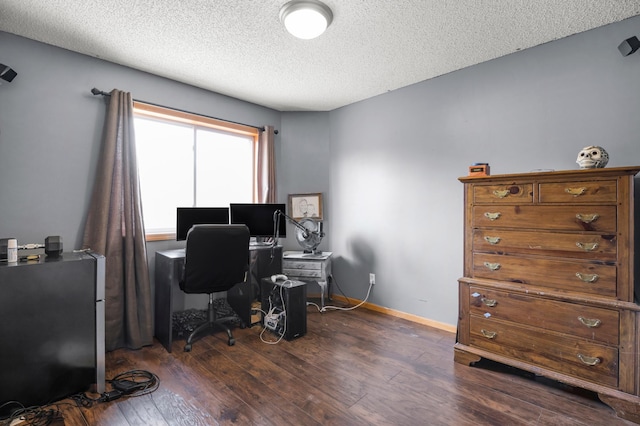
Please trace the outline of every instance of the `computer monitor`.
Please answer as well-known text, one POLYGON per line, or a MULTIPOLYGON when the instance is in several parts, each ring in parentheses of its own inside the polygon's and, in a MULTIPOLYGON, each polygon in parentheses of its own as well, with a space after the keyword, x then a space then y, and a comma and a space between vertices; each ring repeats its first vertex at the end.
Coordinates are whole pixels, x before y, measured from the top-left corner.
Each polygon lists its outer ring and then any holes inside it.
MULTIPOLYGON (((285 204, 261 204, 239 203, 232 203, 230 206, 230 222, 233 224, 245 224, 249 229, 251 237, 274 237, 274 213, 278 210, 286 214, 285 204)), ((282 215, 278 215, 279 225, 279 234, 275 237, 286 237, 286 218, 282 215)))
POLYGON ((193 225, 200 224, 229 224, 229 207, 177 207, 176 241, 186 240, 187 234, 193 225))

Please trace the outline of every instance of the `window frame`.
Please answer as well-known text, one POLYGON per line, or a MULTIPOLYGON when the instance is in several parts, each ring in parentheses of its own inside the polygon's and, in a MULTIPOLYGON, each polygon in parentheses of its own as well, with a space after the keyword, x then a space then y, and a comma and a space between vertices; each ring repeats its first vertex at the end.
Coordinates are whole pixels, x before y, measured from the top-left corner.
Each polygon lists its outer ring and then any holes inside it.
MULTIPOLYGON (((257 191, 257 186, 258 144, 260 132, 258 128, 193 113, 142 102, 138 101, 133 101, 133 114, 134 118, 139 117, 155 119, 180 124, 186 124, 198 127, 208 128, 233 134, 252 137, 253 141, 253 174, 252 179, 253 183, 252 200, 256 203, 257 191)), ((146 241, 160 241, 175 240, 177 233, 148 233, 145 228, 145 237, 146 241)))

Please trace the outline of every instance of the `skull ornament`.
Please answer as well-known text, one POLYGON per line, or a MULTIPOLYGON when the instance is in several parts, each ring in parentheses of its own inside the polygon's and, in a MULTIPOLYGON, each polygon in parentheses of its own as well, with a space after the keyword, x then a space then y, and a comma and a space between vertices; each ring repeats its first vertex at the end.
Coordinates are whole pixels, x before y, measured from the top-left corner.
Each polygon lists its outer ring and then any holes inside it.
POLYGON ((604 168, 607 164, 609 160, 609 156, 605 149, 599 146, 589 146, 582 149, 579 153, 576 162, 580 167, 581 169, 600 168, 604 168))

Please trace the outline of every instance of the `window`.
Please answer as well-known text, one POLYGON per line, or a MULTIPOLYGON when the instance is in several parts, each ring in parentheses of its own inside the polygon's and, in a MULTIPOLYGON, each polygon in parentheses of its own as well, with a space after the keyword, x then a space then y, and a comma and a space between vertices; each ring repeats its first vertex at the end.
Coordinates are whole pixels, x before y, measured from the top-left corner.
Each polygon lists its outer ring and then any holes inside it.
POLYGON ((134 102, 134 119, 137 159, 144 221, 147 240, 175 239, 176 207, 223 207, 233 203, 254 203, 254 178, 256 167, 256 150, 258 130, 254 128, 151 105, 134 102))

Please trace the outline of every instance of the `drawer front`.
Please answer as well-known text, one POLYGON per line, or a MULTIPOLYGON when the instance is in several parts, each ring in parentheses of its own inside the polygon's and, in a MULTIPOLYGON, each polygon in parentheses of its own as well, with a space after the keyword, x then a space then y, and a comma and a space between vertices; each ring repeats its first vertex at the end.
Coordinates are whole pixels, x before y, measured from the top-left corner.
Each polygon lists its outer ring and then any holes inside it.
POLYGON ((614 179, 609 181, 579 181, 552 183, 541 183, 539 186, 539 202, 544 203, 569 203, 573 204, 580 203, 593 203, 597 202, 608 203, 615 203, 617 199, 617 183, 614 179))
POLYGON ((474 315, 487 318, 492 318, 527 325, 533 327, 557 332, 610 345, 619 345, 619 311, 535 297, 489 289, 470 287, 470 312, 474 315))
POLYGON ((617 348, 595 343, 567 335, 562 335, 498 320, 486 319, 482 317, 470 316, 470 344, 498 354, 539 366, 562 373, 614 388, 618 386, 619 359, 617 348))
POLYGON ((498 206, 474 206, 472 214, 472 227, 478 227, 542 229, 576 231, 592 231, 612 233, 616 232, 617 215, 615 206, 600 206, 596 205, 566 206, 520 205, 502 205, 498 206))
POLYGON ((587 262, 569 261, 513 256, 473 253, 472 277, 496 280, 549 288, 555 290, 573 292, 615 299, 617 295, 617 267, 613 265, 607 265, 600 262, 587 262))
POLYGON ((322 269, 322 263, 318 262, 309 262, 293 260, 283 260, 283 268, 292 269, 301 269, 318 270, 322 269))
POLYGON ((533 201, 533 186, 530 182, 525 184, 510 184, 488 185, 473 185, 473 199, 474 204, 484 203, 493 204, 515 204, 531 204, 533 201))
POLYGON ((474 229, 473 234, 473 248, 474 252, 531 254, 553 256, 561 256, 584 259, 597 259, 605 261, 615 261, 617 257, 617 240, 615 234, 586 234, 576 233, 521 231, 498 229, 474 229))
POLYGON ((283 267, 283 274, 290 278, 290 279, 294 278, 307 279, 324 279, 322 270, 297 269, 287 269, 283 267))

